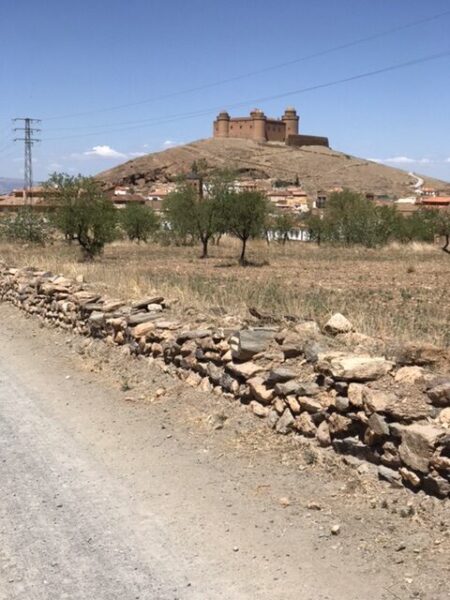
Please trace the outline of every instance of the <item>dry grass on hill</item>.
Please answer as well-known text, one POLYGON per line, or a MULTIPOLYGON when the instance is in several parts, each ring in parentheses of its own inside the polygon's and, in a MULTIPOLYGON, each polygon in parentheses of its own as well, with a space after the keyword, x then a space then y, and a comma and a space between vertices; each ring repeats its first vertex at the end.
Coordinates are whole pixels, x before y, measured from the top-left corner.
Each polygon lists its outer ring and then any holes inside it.
POLYGON ((160 294, 170 299, 178 299, 177 310, 195 312, 217 317, 224 314, 248 316, 248 306, 277 317, 288 315, 318 319, 320 323, 334 312, 340 311, 350 318, 360 331, 373 335, 413 340, 425 340, 445 345, 450 345, 450 258, 436 247, 415 245, 407 247, 392 246, 381 250, 349 249, 290 243, 283 247, 275 243, 268 246, 262 241, 251 242, 249 258, 262 266, 239 267, 236 260, 239 248, 235 240, 223 240, 219 247, 211 246, 211 259, 199 260, 199 247, 164 247, 155 244, 141 245, 119 242, 107 247, 103 256, 92 263, 80 263, 78 247, 60 243, 42 248, 0 244, 0 259, 11 265, 32 265, 69 276, 83 274, 87 280, 113 297, 134 299, 147 294, 160 294))

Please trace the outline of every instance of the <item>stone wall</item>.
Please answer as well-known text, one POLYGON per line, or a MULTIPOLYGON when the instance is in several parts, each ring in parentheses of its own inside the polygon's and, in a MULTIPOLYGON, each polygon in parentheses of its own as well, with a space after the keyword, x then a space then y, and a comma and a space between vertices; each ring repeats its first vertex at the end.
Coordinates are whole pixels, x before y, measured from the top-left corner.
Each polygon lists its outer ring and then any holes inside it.
POLYGON ((327 137, 308 135, 298 134, 300 135, 289 135, 286 140, 286 144, 289 146, 294 146, 298 147, 307 146, 322 146, 329 147, 329 141, 327 137))
POLYGON ((124 353, 170 364, 180 378, 204 391, 220 393, 248 405, 249 409, 279 434, 305 436, 319 445, 375 464, 380 477, 397 486, 403 485, 444 498, 450 496, 450 357, 448 351, 429 344, 397 344, 369 337, 355 331, 351 323, 343 315, 336 314, 321 328, 313 321, 290 322, 274 326, 243 326, 239 328, 203 323, 201 327, 175 319, 163 297, 148 297, 131 304, 104 297, 84 283, 30 268, 16 269, 0 264, 0 300, 9 302, 49 324, 122 347, 124 353))

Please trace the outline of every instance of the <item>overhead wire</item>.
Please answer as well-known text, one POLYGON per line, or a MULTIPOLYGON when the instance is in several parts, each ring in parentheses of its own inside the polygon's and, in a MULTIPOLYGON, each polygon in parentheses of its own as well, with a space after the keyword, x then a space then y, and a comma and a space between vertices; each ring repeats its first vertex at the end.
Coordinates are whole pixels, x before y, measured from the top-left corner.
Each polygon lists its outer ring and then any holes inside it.
POLYGON ((194 87, 169 93, 151 98, 119 105, 75 113, 45 117, 45 121, 65 119, 119 110, 146 104, 204 90, 245 79, 249 77, 265 73, 276 70, 329 54, 337 51, 346 49, 396 33, 412 28, 425 23, 434 21, 450 15, 450 9, 436 14, 382 31, 313 53, 294 59, 224 79, 194 87))
MULTIPOLYGON (((259 102, 264 102, 301 94, 342 84, 394 71, 446 57, 450 55, 450 50, 446 50, 441 52, 433 54, 373 70, 342 78, 310 86, 273 95, 260 97, 246 100, 229 105, 229 108, 236 108, 259 102)), ((44 138, 45 141, 70 139, 108 133, 114 133, 136 129, 148 124, 162 124, 175 121, 203 116, 221 109, 216 106, 189 113, 185 113, 159 118, 143 120, 138 122, 133 126, 123 128, 119 128, 74 135, 44 138)))

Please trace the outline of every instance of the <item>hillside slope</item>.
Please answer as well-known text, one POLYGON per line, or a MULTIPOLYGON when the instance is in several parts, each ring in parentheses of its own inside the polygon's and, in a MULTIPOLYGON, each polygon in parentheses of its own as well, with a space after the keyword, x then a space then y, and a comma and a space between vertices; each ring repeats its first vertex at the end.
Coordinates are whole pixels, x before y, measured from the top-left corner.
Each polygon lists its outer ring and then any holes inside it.
MULTIPOLYGON (((169 181, 178 175, 189 172, 194 160, 205 159, 210 168, 225 167, 234 168, 243 175, 258 178, 276 178, 294 181, 297 175, 306 192, 311 194, 336 187, 347 187, 357 191, 393 194, 397 196, 409 195, 412 191, 412 184, 416 181, 404 171, 352 156, 324 147, 305 147, 301 148, 289 147, 282 144, 261 144, 250 140, 240 139, 216 139, 212 138, 198 141, 134 159, 107 171, 100 173, 97 177, 109 187, 117 185, 136 185, 144 189, 152 183, 169 181)), ((424 177, 425 185, 450 190, 450 183, 424 177)))

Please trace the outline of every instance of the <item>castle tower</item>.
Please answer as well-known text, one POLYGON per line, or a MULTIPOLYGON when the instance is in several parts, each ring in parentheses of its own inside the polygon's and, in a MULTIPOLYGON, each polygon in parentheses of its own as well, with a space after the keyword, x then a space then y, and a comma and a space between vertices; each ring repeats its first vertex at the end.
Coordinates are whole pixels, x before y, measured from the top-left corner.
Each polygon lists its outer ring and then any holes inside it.
POLYGON ((299 118, 294 107, 287 107, 281 120, 285 123, 285 141, 287 140, 289 135, 298 135, 299 131, 299 118))
POLYGON ((230 116, 227 111, 222 111, 218 115, 214 124, 214 131, 213 133, 214 137, 221 137, 219 138, 229 137, 230 116))
POLYGON ((254 109, 250 114, 252 120, 253 132, 252 136, 255 141, 262 142, 266 142, 266 117, 264 113, 259 109, 254 109))

